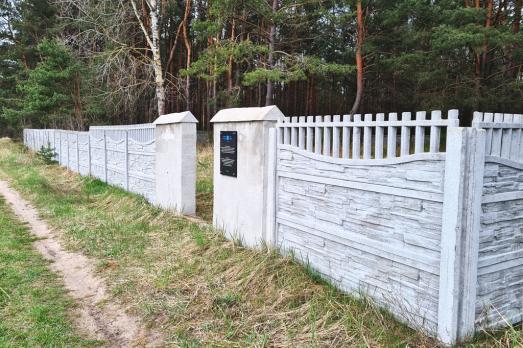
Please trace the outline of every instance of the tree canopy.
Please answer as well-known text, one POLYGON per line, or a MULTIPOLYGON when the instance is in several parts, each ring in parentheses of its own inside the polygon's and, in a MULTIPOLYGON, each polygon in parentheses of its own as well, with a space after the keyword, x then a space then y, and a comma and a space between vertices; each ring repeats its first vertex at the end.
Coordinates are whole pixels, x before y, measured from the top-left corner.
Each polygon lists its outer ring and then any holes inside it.
POLYGON ((357 59, 359 46, 361 55, 362 96, 356 111, 364 113, 459 108, 465 116, 476 110, 506 112, 523 112, 523 35, 520 30, 523 0, 166 0, 0 0, 0 133, 14 134, 23 127, 56 127, 82 129, 91 124, 151 122, 161 109, 166 113, 190 109, 200 120, 200 127, 207 128, 214 113, 222 107, 277 105, 288 115, 349 114, 357 94, 358 78, 357 59), (361 4, 361 21, 358 23, 358 3, 361 4))

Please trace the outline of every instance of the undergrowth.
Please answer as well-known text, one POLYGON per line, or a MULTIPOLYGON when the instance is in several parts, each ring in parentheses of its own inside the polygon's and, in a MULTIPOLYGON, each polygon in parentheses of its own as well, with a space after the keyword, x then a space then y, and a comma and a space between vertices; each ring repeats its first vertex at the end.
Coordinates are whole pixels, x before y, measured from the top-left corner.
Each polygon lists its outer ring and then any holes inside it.
POLYGON ((197 172, 196 193, 197 215, 208 222, 212 221, 213 199, 213 149, 212 144, 206 144, 198 144, 197 172))

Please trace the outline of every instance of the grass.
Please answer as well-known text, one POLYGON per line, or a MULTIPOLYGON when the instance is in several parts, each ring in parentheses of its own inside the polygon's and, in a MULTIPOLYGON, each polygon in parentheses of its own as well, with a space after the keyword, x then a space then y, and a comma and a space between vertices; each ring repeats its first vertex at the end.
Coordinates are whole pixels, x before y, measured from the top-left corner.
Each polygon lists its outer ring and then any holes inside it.
POLYGON ((5 202, 0 195, 0 347, 84 347, 95 346, 96 342, 87 340, 79 336, 75 331, 70 314, 75 304, 68 296, 57 276, 49 270, 47 262, 31 247, 35 239, 30 235, 26 226, 21 224, 7 207, 5 202))
POLYGON ((208 143, 203 144, 198 144, 198 151, 197 176, 196 191, 197 215, 208 222, 212 221, 213 199, 213 145, 208 143))
MULTIPOLYGON (((68 248, 82 252, 98 261, 98 272, 108 283, 112 296, 151 325, 165 333, 167 346, 195 347, 205 346, 222 347, 406 347, 435 347, 437 342, 397 322, 387 312, 380 310, 370 301, 362 301, 341 293, 320 278, 311 270, 296 263, 289 257, 282 257, 269 250, 254 251, 245 249, 229 241, 206 224, 199 224, 157 209, 138 196, 130 194, 91 178, 82 178, 54 165, 44 165, 22 147, 7 140, 0 140, 0 170, 25 197, 34 203, 48 222, 63 232, 68 248)), ((492 335, 485 334, 476 338, 472 346, 504 346, 508 343, 521 342, 521 332, 513 329, 492 335)), ((211 168, 201 163, 212 163, 212 152, 200 157, 198 187, 198 194, 206 193, 212 195, 211 174, 201 176, 202 172, 213 173, 211 168)))

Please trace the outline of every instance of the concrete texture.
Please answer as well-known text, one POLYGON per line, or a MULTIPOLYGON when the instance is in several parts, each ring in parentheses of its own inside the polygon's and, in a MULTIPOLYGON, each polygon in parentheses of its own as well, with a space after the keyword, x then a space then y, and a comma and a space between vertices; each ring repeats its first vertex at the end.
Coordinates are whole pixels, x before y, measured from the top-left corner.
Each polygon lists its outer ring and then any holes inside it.
POLYGON ((156 204, 165 209, 172 209, 184 214, 195 214, 196 210, 195 194, 196 188, 196 123, 192 121, 187 123, 160 124, 156 126, 155 139, 156 137, 156 165, 155 169, 156 181, 156 204))
POLYGON ((259 247, 268 240, 267 210, 273 203, 273 197, 269 197, 268 187, 269 173, 269 130, 275 127, 276 120, 283 120, 284 116, 276 106, 260 108, 230 109, 221 111, 211 120, 214 124, 214 203, 213 220, 214 226, 224 231, 227 237, 239 240, 247 246, 254 247, 259 247), (220 131, 238 131, 238 141, 237 178, 220 175, 220 131))

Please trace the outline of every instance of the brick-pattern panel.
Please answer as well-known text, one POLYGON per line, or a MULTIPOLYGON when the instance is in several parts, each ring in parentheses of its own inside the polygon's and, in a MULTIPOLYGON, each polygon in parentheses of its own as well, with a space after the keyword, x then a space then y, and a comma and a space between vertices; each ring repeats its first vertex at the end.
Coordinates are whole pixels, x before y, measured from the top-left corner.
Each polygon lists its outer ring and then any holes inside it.
POLYGON ((384 165, 351 165, 349 161, 341 163, 330 162, 281 146, 278 151, 277 222, 277 241, 283 251, 291 250, 297 258, 309 264, 337 286, 351 293, 362 293, 369 296, 377 302, 411 325, 435 333, 437 324, 442 208, 441 198, 444 169, 444 160, 424 160, 384 165), (415 197, 416 192, 429 199, 415 197), (430 197, 426 193, 436 193, 430 197))
POLYGON ((523 305, 523 168, 522 164, 514 164, 514 167, 498 162, 492 161, 485 164, 482 212, 481 219, 476 316, 477 327, 498 327, 508 323, 516 323, 522 321, 523 305))

